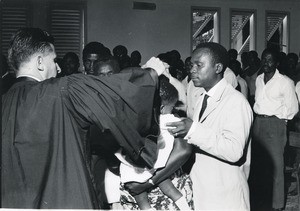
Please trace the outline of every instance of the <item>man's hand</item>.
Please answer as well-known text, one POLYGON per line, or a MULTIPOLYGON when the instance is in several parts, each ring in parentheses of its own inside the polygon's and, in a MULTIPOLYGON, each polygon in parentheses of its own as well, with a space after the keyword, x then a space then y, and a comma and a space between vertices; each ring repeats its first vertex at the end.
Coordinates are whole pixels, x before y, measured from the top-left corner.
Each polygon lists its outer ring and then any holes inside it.
POLYGON ((143 183, 133 182, 127 182, 129 183, 125 183, 124 186, 132 196, 134 196, 146 191, 153 186, 153 185, 147 182, 143 183))
POLYGON ((158 58, 154 57, 152 57, 146 62, 147 63, 143 65, 142 68, 151 68, 155 70, 157 73, 159 77, 164 71, 165 71, 166 67, 162 61, 158 58))
POLYGON ((181 121, 167 123, 166 126, 171 128, 168 129, 168 131, 175 137, 185 137, 188 132, 193 122, 190 118, 182 118, 181 121))

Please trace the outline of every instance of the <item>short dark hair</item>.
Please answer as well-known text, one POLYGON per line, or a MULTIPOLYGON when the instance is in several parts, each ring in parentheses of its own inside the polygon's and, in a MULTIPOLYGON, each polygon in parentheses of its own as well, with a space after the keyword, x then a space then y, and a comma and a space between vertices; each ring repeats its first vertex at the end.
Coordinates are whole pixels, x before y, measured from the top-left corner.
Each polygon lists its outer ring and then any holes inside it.
POLYGON ((93 68, 94 74, 96 75, 100 75, 100 73, 98 71, 100 66, 104 65, 108 65, 112 67, 114 75, 115 73, 120 73, 120 68, 118 62, 116 58, 112 56, 109 57, 101 60, 97 60, 94 65, 93 68))
POLYGON ((169 104, 176 103, 178 100, 178 92, 176 88, 168 81, 160 77, 160 85, 159 94, 161 99, 161 103, 164 104, 169 104))
POLYGON ((223 64, 223 69, 222 71, 224 72, 228 65, 229 59, 227 50, 221 45, 217 43, 211 42, 207 42, 205 43, 200 43, 193 52, 193 54, 201 49, 207 49, 209 54, 211 55, 213 64, 215 64, 219 63, 223 64))
POLYGON ((77 54, 73 52, 68 52, 64 55, 63 60, 65 60, 70 57, 70 58, 74 59, 75 62, 79 64, 80 62, 79 63, 79 58, 77 54))
POLYGON ((261 57, 265 54, 271 54, 273 58, 273 59, 275 62, 279 62, 279 52, 276 50, 272 48, 267 48, 262 52, 261 57))
POLYGON ((237 59, 238 53, 239 52, 235 49, 229 49, 228 52, 229 57, 231 57, 231 59, 237 59))
POLYGON ((122 45, 117 45, 117 46, 113 48, 113 54, 114 56, 121 55, 127 55, 128 53, 128 51, 126 47, 122 45))
POLYGON ((83 50, 83 59, 84 61, 88 54, 98 54, 100 58, 107 58, 112 55, 111 54, 110 50, 101 43, 99 42, 93 41, 95 42, 91 42, 86 45, 83 50))
POLYGON ((29 60, 30 57, 34 54, 38 52, 44 53, 47 49, 49 51, 53 51, 53 50, 51 46, 54 42, 53 38, 50 34, 43 30, 39 28, 21 28, 13 35, 10 41, 10 43, 8 51, 8 61, 10 66, 13 70, 17 72, 21 64, 22 63, 29 60))
POLYGON ((295 53, 288 53, 286 57, 287 61, 289 59, 293 59, 296 63, 297 64, 299 58, 297 54, 295 53))

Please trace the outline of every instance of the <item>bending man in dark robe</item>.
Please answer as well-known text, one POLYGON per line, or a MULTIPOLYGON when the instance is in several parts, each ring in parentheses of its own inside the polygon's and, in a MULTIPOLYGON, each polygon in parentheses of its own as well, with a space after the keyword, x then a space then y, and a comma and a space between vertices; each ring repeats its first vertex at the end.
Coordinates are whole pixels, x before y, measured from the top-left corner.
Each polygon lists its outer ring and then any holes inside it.
POLYGON ((17 81, 6 94, 2 96, 2 185, 1 189, 2 207, 11 208, 77 208, 92 209, 99 208, 96 198, 92 178, 88 164, 88 157, 86 138, 87 130, 92 123, 103 129, 110 129, 119 144, 129 156, 130 161, 141 166, 152 167, 156 159, 156 143, 140 135, 151 125, 153 99, 157 83, 157 77, 164 69, 163 63, 156 58, 152 58, 152 70, 145 70, 140 68, 103 78, 78 74, 56 79, 55 77, 60 68, 56 62, 56 55, 52 37, 46 32, 36 28, 25 28, 19 30, 12 38, 8 53, 9 63, 16 73, 17 81))

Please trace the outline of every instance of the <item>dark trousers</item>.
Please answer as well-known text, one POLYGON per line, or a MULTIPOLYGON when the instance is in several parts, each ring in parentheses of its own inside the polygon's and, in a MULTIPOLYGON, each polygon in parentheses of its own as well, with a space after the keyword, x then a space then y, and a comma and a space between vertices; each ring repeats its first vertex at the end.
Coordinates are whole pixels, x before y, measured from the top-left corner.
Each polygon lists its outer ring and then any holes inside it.
POLYGON ((274 116, 268 117, 257 116, 253 124, 252 157, 251 169, 249 181, 251 201, 259 208, 254 210, 263 210, 267 208, 283 208, 285 203, 284 182, 284 150, 287 140, 287 130, 286 121, 278 118, 274 116))

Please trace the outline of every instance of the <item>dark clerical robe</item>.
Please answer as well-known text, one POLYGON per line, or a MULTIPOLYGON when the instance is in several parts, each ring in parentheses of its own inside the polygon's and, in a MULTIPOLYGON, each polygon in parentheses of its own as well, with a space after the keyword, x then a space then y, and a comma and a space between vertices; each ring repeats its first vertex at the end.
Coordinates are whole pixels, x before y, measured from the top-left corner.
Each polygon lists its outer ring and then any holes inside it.
POLYGON ((131 161, 141 166, 152 166, 156 158, 156 145, 141 134, 146 134, 151 124, 152 109, 156 83, 151 76, 148 71, 139 68, 129 70, 119 74, 101 78, 77 74, 57 79, 49 79, 42 82, 37 82, 29 79, 25 80, 20 79, 2 98, 2 207, 23 208, 81 208, 88 209, 99 208, 96 200, 93 182, 89 167, 86 136, 90 125, 96 125, 101 129, 109 129, 116 139, 118 143, 130 157, 131 161))

